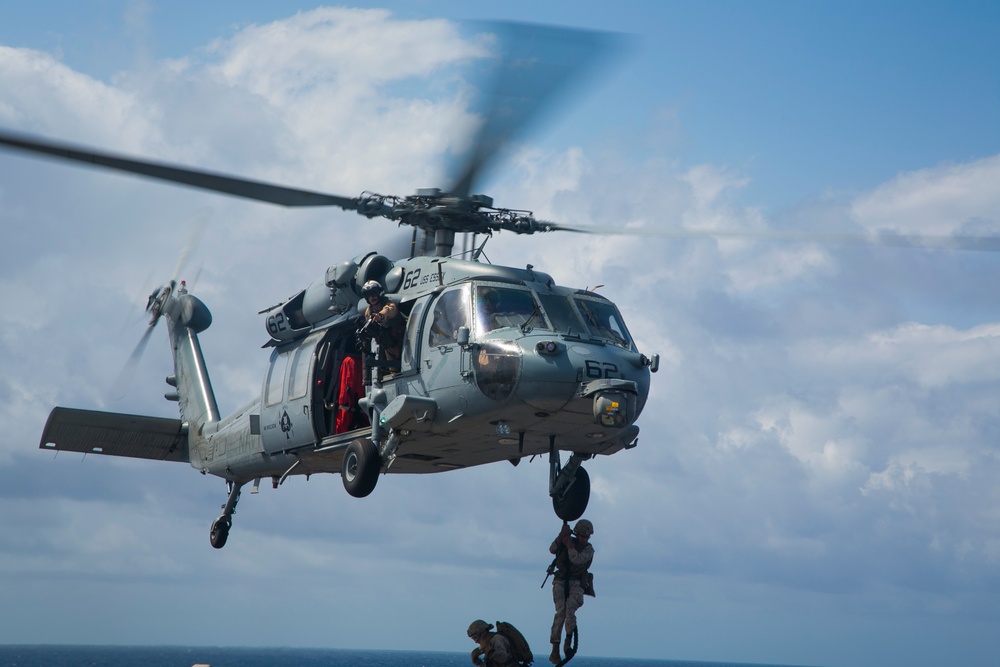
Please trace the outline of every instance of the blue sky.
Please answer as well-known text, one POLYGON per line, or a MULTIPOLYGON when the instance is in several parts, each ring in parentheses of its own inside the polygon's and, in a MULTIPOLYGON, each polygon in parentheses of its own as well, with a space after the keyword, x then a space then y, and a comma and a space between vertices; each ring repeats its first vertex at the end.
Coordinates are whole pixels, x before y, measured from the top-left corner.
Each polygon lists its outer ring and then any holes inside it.
MULTIPOLYGON (((106 2, 0 4, 0 127, 349 196, 366 189, 401 194, 440 183, 454 128, 468 117, 461 90, 477 31, 460 20, 499 18, 608 30, 628 35, 628 47, 518 142, 482 185, 499 203, 557 221, 648 230, 650 236, 494 238, 486 252, 496 263, 532 263, 568 286, 605 285, 644 352, 662 355, 637 448, 590 464, 598 594, 581 612, 581 649, 589 655, 821 665, 988 664, 996 654, 1000 601, 1000 328, 995 293, 1000 258, 992 253, 658 237, 660 231, 775 231, 1000 234, 1000 11, 994 3, 595 3, 363 3, 337 8, 298 3, 106 2)), ((421 478, 388 477, 362 502, 348 497, 334 475, 243 496, 228 547, 213 551, 207 537, 225 486, 182 465, 47 455, 36 448, 52 405, 174 416, 161 394, 170 359, 163 337, 154 337, 128 396, 114 403, 107 391, 142 331, 137 303, 170 270, 195 217, 211 218, 192 265, 200 267, 196 289, 216 318, 201 340, 222 410, 233 410, 260 390, 266 332, 257 312, 321 278, 327 266, 394 241, 395 228, 334 211, 291 211, 0 152, 0 338, 8 351, 0 375, 0 615, 0 642, 282 645, 465 651, 464 628, 473 617, 513 620, 541 648, 551 619, 550 596, 539 588, 558 521, 550 514, 545 465, 495 466, 421 478)))

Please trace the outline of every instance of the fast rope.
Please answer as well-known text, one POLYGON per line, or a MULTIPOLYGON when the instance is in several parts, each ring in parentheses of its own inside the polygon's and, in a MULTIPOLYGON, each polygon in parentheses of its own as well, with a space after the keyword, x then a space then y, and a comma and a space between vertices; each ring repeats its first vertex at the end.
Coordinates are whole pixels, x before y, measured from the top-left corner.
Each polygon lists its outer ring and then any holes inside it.
POLYGON ((561 660, 555 667, 561 667, 566 664, 576 655, 578 647, 578 632, 577 628, 574 628, 571 635, 567 636, 571 639, 571 643, 567 646, 566 657, 561 660))

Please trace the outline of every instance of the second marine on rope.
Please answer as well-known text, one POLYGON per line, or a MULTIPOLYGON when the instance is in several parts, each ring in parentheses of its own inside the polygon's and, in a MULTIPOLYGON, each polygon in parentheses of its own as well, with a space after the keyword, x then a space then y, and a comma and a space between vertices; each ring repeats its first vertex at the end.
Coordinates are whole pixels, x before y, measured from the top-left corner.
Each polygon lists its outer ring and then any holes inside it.
POLYGON ((576 612, 584 603, 584 595, 594 596, 593 577, 589 571, 594 555, 594 547, 588 542, 594 531, 593 523, 581 518, 572 531, 566 522, 550 547, 550 552, 556 556, 553 562, 554 568, 550 567, 553 577, 552 590, 555 613, 550 636, 552 647, 549 659, 552 664, 564 664, 559 648, 562 633, 565 628, 565 642, 563 647, 567 662, 576 652, 577 623, 576 612))

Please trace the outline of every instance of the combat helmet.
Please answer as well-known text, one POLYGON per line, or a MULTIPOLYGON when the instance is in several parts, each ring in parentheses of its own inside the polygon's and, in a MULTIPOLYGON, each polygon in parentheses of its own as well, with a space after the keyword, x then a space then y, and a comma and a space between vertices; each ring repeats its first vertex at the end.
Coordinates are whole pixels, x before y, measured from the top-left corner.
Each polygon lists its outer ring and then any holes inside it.
POLYGON ((573 532, 578 536, 584 536, 589 537, 593 535, 594 531, 593 525, 589 520, 581 519, 576 524, 573 532))
POLYGON ((470 638, 475 638, 493 629, 495 625, 486 623, 484 620, 474 620, 469 627, 467 633, 470 638))

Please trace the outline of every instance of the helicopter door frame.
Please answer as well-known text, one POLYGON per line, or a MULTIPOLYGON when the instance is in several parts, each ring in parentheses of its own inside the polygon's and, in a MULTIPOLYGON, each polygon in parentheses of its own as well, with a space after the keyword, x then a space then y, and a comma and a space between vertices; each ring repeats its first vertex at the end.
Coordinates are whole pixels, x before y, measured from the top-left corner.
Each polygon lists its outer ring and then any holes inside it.
POLYGON ((335 347, 335 339, 332 328, 318 344, 316 349, 313 381, 312 406, 314 429, 319 439, 334 432, 337 412, 336 403, 336 395, 339 388, 339 371, 344 358, 343 351, 335 347))
POLYGON ((407 327, 404 334, 403 346, 401 358, 401 366, 399 375, 415 374, 420 372, 422 352, 422 333, 424 329, 424 321, 430 310, 427 306, 432 300, 432 295, 417 298, 411 306, 407 320, 407 327))
POLYGON ((422 328, 421 334, 426 347, 422 357, 427 369, 425 383, 428 389, 442 389, 460 384, 465 381, 467 351, 458 343, 459 329, 463 327, 469 328, 472 323, 472 310, 470 283, 460 283, 446 288, 435 296, 434 300, 428 304, 425 317, 426 326, 422 328), (444 370, 453 365, 453 373, 449 373, 444 370))
POLYGON ((316 346, 312 394, 313 423, 318 441, 333 435, 348 432, 369 426, 364 411, 358 408, 357 402, 365 393, 362 384, 363 367, 362 354, 358 349, 354 325, 353 321, 347 325, 330 328, 316 346), (347 387, 340 386, 345 382, 349 383, 347 387))

